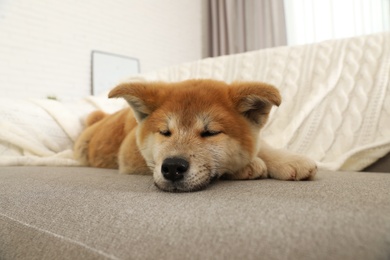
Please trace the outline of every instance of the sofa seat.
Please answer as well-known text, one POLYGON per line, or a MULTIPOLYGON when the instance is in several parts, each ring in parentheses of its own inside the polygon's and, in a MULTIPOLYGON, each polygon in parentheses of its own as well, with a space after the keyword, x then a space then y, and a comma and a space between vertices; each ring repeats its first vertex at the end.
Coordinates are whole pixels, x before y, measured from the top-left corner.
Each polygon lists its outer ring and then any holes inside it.
POLYGON ((314 181, 293 182, 272 180, 240 181, 217 181, 205 190, 192 193, 169 193, 158 190, 153 184, 152 177, 121 175, 115 170, 75 167, 0 167, 0 259, 390 259, 390 174, 361 172, 330 172, 320 171, 314 181))

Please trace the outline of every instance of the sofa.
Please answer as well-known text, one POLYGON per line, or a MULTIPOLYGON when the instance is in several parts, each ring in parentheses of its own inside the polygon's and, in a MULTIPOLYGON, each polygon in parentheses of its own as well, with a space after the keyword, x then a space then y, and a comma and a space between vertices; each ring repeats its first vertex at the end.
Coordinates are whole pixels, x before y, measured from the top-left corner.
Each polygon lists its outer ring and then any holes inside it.
POLYGON ((105 97, 87 97, 76 104, 66 104, 51 100, 1 100, 0 110, 0 259, 390 259, 390 106, 390 32, 302 46, 282 47, 241 54, 208 59, 167 68, 128 80, 157 80, 174 81, 190 78, 213 78, 227 81, 242 80, 259 80, 269 82, 279 87, 284 100, 281 106, 272 112, 270 120, 262 133, 264 138, 274 146, 310 156, 318 162, 319 170, 313 181, 279 181, 270 179, 247 181, 218 180, 204 190, 190 193, 171 193, 162 191, 154 186, 152 176, 120 175, 117 170, 82 167, 73 159, 72 150, 74 141, 82 129, 85 116, 96 108, 111 112, 127 105, 118 100, 109 100, 105 97), (26 126, 33 127, 33 131, 25 131, 26 126))
POLYGON ((244 181, 218 181, 205 190, 192 193, 167 193, 155 188, 151 176, 120 175, 114 170, 77 167, 1 167, 0 172, 0 259, 7 259, 390 259, 390 173, 320 171, 314 181, 292 182, 272 180, 244 181))

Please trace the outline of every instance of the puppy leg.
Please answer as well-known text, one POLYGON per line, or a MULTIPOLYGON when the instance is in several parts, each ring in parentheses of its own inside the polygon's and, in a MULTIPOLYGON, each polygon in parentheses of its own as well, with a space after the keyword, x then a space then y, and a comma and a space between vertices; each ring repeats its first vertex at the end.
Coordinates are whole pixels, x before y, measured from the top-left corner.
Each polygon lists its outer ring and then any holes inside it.
POLYGON ((263 141, 258 155, 264 161, 267 166, 268 171, 268 175, 272 178, 283 180, 303 180, 310 179, 314 177, 317 171, 317 167, 314 161, 307 157, 282 150, 273 148, 263 141))
POLYGON ((98 110, 89 114, 85 121, 86 128, 80 135, 76 141, 74 145, 74 158, 79 161, 82 165, 86 166, 90 165, 88 149, 89 149, 89 143, 92 137, 95 132, 97 127, 95 123, 101 121, 104 117, 108 116, 102 111, 98 110))
POLYGON ((79 161, 82 165, 86 166, 90 165, 89 158, 89 152, 88 154, 89 144, 90 140, 95 132, 96 124, 95 124, 84 130, 80 136, 78 138, 75 143, 74 148, 74 158, 79 161))
POLYGON ((241 180, 249 180, 253 179, 266 178, 267 176, 267 168, 265 162, 261 159, 257 157, 254 160, 245 167, 234 174, 223 176, 228 179, 241 180))

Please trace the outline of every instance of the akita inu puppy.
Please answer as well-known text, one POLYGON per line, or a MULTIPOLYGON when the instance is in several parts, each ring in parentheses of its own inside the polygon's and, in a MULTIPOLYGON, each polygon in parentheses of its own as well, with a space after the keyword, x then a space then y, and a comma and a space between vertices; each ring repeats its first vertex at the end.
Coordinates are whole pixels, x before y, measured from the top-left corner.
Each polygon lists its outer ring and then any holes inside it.
POLYGON ((75 143, 75 156, 81 163, 95 167, 110 168, 119 168, 120 173, 129 174, 153 174, 155 185, 164 191, 195 191, 205 187, 213 180, 222 176, 232 179, 253 179, 269 177, 282 180, 299 180, 310 179, 316 174, 317 168, 315 162, 303 156, 272 148, 258 137, 260 130, 265 124, 273 105, 280 106, 281 96, 276 88, 268 84, 256 82, 240 82, 229 84, 212 80, 190 80, 176 83, 151 82, 147 83, 122 83, 109 93, 109 98, 122 97, 128 102, 131 108, 125 109, 111 115, 107 115, 100 111, 92 113, 87 120, 87 127, 75 143))

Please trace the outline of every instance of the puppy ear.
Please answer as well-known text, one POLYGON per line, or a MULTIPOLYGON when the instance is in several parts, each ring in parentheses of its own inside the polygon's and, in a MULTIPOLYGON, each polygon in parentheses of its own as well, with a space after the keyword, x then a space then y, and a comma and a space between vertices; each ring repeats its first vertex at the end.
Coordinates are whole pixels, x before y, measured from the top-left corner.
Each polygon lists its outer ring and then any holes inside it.
POLYGON ((236 109, 242 114, 251 122, 261 127, 266 123, 269 114, 273 105, 279 106, 281 102, 281 97, 279 91, 273 86, 265 83, 255 82, 236 82, 231 84, 230 93, 230 97, 236 109))
POLYGON ((151 83, 141 82, 134 82, 132 83, 123 83, 111 90, 108 96, 110 98, 116 98, 121 97, 125 99, 133 110, 136 119, 139 123, 149 115, 158 107, 160 99, 160 92, 155 84, 151 83))

